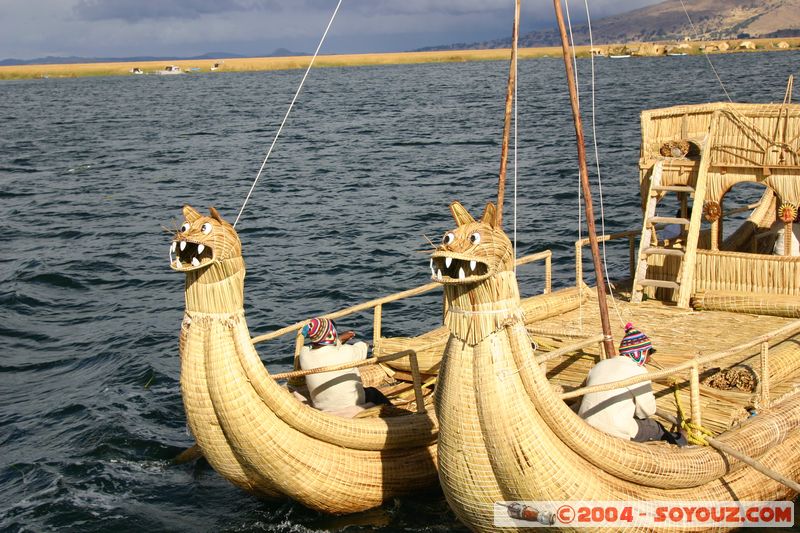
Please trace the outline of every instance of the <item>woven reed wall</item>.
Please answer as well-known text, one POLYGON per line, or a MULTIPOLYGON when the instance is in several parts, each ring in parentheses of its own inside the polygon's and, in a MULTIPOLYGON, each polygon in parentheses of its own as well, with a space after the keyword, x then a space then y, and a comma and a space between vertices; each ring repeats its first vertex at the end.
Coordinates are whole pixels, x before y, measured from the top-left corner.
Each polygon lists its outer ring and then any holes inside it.
POLYGON ((695 282, 694 291, 703 290, 712 290, 752 292, 775 294, 800 295, 800 257, 777 256, 731 252, 714 252, 707 250, 698 250, 695 271, 695 282))
POLYGON ((798 154, 800 142, 800 106, 795 104, 784 108, 781 104, 755 105, 722 105, 713 146, 711 150, 712 164, 716 166, 758 167, 786 165, 795 166, 800 165, 798 154), (773 141, 785 141, 789 149, 782 151, 769 149, 773 141))
POLYGON ((701 142, 709 129, 714 111, 718 108, 720 104, 707 104, 694 106, 677 106, 669 108, 643 111, 641 115, 642 146, 641 155, 641 162, 643 166, 650 166, 646 161, 661 158, 659 151, 664 142, 686 139, 695 142, 701 142))
MULTIPOLYGON (((780 202, 800 203, 800 105, 715 103, 695 106, 678 106, 670 108, 644 111, 641 116, 642 139, 640 165, 640 182, 645 188, 650 169, 655 161, 663 158, 659 152, 663 144, 670 141, 687 140, 700 144, 707 138, 715 111, 718 117, 715 134, 711 140, 710 163, 706 201, 719 201, 732 186, 739 182, 760 182, 777 192, 780 202)), ((667 167, 662 181, 667 185, 687 182, 676 170, 667 167)), ((668 159, 668 165, 692 166, 692 159, 668 159)), ((693 162, 696 171, 698 161, 693 162)))

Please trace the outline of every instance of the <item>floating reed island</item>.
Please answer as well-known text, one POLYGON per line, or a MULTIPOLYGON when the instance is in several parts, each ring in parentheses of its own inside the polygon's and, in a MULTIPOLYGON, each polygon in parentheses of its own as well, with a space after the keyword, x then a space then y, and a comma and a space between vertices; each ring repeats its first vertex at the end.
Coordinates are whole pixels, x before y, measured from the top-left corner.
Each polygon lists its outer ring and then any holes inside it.
MULTIPOLYGON (((239 72, 303 69, 307 68, 312 56, 303 56, 182 60, 104 62, 73 64, 21 65, 0 66, 0 80, 100 76, 120 76, 156 74, 162 71, 168 66, 178 66, 185 74, 239 72)), ((760 39, 711 41, 655 42, 657 43, 637 42, 597 45, 593 48, 587 45, 574 47, 578 57, 623 55, 646 56, 692 55, 706 53, 724 53, 793 50, 800 48, 800 38, 760 39)), ((314 64, 319 67, 348 67, 506 60, 509 53, 509 49, 481 49, 363 54, 319 55, 314 64)), ((519 59, 556 58, 560 55, 560 47, 531 47, 519 49, 519 59)))

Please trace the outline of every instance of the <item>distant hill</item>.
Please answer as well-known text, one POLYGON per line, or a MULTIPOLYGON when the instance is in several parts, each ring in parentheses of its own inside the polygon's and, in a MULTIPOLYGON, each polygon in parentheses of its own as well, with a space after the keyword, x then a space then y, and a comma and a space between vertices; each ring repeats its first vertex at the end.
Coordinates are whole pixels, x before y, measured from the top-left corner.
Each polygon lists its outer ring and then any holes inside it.
MULTIPOLYGON (((694 27, 689 22, 680 1, 670 0, 658 4, 621 14, 592 21, 592 35, 595 43, 600 44, 652 41, 682 40, 686 38, 705 40, 717 40, 738 38, 779 37, 800 36, 800 0, 683 0, 694 27)), ((525 47, 560 45, 560 39, 554 28, 520 35, 519 44, 525 47)), ((422 50, 506 48, 510 46, 510 37, 477 43, 463 43, 426 48, 422 50)), ((576 44, 589 44, 588 26, 572 27, 576 44)))
POLYGON ((284 48, 280 48, 269 54, 251 56, 225 52, 211 52, 197 56, 188 57, 168 56, 161 57, 155 56, 140 56, 109 58, 83 57, 72 56, 66 57, 57 57, 51 56, 27 60, 15 59, 12 58, 8 59, 0 60, 0 66, 26 65, 49 64, 75 64, 121 62, 173 61, 182 60, 197 60, 243 58, 254 57, 281 57, 310 55, 306 53, 296 52, 290 51, 284 48))

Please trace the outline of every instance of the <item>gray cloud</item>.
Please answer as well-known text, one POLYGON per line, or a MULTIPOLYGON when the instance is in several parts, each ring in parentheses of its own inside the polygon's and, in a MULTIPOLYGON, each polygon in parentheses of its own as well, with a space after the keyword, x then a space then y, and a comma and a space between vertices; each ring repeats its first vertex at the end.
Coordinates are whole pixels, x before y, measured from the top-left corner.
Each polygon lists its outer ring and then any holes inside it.
MULTIPOLYGON (((34 58, 49 55, 97 57, 196 55, 212 51, 262 55, 282 47, 298 52, 313 52, 337 0, 2 0, 3 7, 0 19, 0 57, 34 58)), ((345 0, 323 48, 323 53, 361 53, 411 50, 427 46, 477 42, 505 37, 510 34, 513 0, 345 0)), ((522 32, 552 26, 553 15, 551 2, 523 2, 522 32)), ((654 3, 659 0, 590 0, 593 19, 654 3)), ((573 24, 586 20, 584 2, 572 0, 570 8, 573 24)))
POLYGON ((117 19, 129 22, 136 22, 148 19, 197 19, 201 16, 268 8, 279 9, 278 3, 273 1, 231 0, 79 0, 73 9, 79 19, 90 21, 100 21, 117 19))

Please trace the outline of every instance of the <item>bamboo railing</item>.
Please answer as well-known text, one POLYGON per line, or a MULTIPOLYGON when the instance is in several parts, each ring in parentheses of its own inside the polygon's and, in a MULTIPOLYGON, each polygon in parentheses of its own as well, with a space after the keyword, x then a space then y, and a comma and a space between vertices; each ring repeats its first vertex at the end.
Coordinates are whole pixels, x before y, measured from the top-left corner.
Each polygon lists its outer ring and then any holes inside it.
MULTIPOLYGON (((381 338, 384 305, 427 293, 443 286, 436 281, 410 289, 368 301, 319 316, 330 319, 336 319, 371 309, 373 313, 373 346, 378 346, 381 338)), ((294 352, 295 362, 294 366, 296 371, 299 369, 298 358, 304 343, 304 338, 301 332, 302 328, 308 323, 308 318, 271 332, 253 337, 251 341, 254 345, 260 343, 276 339, 291 333, 295 332, 295 348, 294 352)), ((544 294, 552 292, 552 253, 549 249, 544 251, 524 256, 516 260, 515 265, 517 267, 544 260, 545 266, 544 294)))
MULTIPOLYGON (((640 235, 640 231, 629 230, 629 231, 620 232, 606 235, 598 236, 598 242, 603 242, 625 238, 629 241, 629 272, 631 279, 633 279, 636 263, 636 255, 635 238, 640 235)), ((576 286, 581 286, 583 279, 582 248, 589 243, 589 239, 586 238, 575 241, 575 260, 576 286)))

